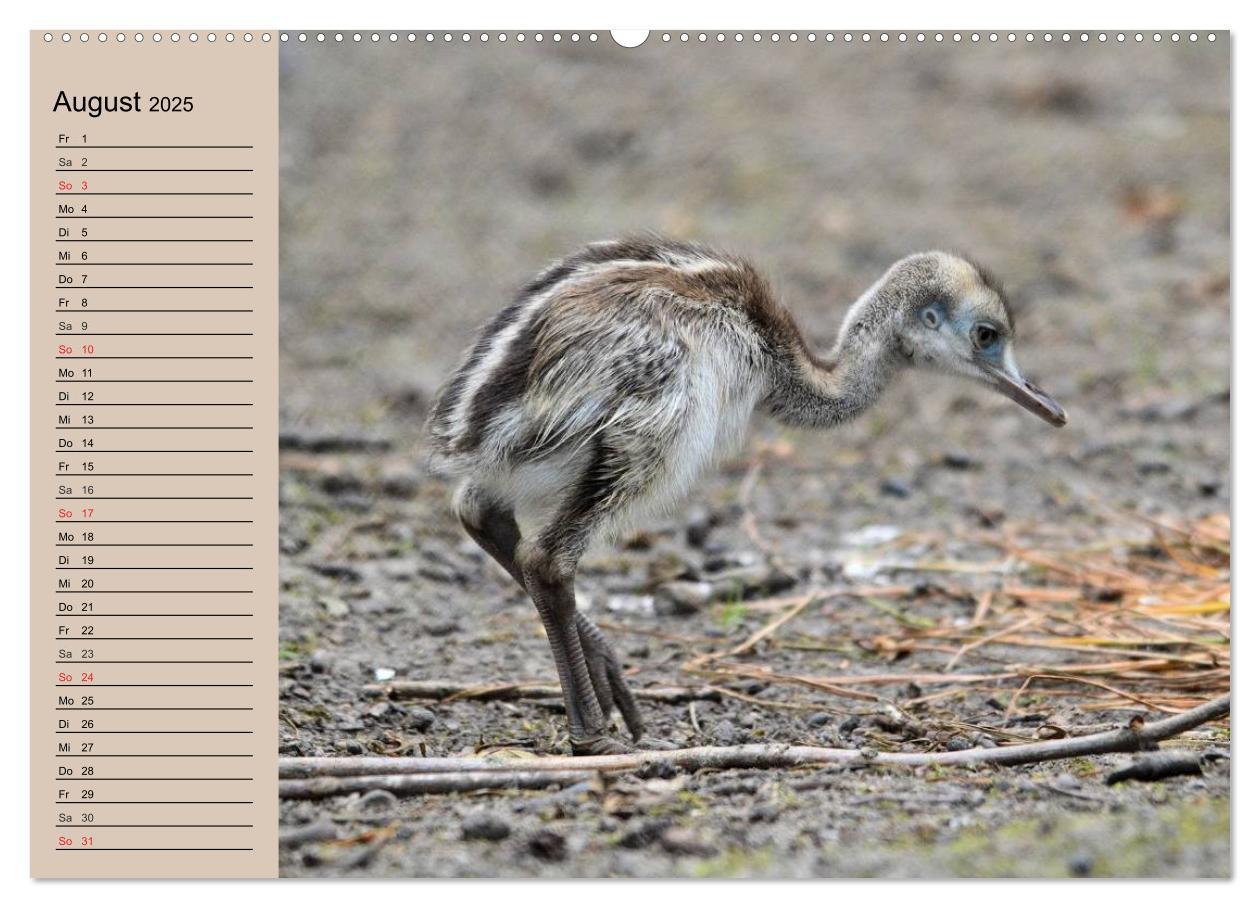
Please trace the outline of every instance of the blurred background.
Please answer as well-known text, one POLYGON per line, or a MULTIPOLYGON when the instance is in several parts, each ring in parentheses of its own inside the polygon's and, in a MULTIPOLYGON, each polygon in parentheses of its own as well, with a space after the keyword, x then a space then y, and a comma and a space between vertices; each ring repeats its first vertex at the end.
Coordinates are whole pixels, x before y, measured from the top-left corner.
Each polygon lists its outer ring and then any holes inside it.
MULTIPOLYGON (((645 229, 744 254, 762 269, 817 346, 830 345, 849 303, 904 254, 939 247, 969 254, 1003 279, 1019 316, 1017 350, 1023 370, 1065 404, 1071 422, 1060 431, 969 383, 909 373, 864 417, 831 433, 792 432, 758 418, 745 452, 708 478, 681 509, 583 560, 578 601, 615 639, 636 687, 714 682, 690 668, 698 654, 735 647, 792 607, 791 624, 722 665, 721 682, 739 690, 717 701, 649 705, 650 733, 687 745, 776 741, 883 750, 961 748, 1031 740, 1041 726, 1091 730, 1189 707, 1229 689, 1230 133, 1228 35, 1196 41, 980 42, 807 42, 652 37, 639 48, 546 38, 508 41, 291 42, 281 47, 281 753, 302 755, 459 754, 499 745, 551 754, 566 751, 564 718, 554 702, 394 701, 371 685, 409 679, 470 686, 556 678, 530 601, 468 540, 449 512, 450 485, 424 471, 420 431, 434 394, 476 332, 535 272, 584 243, 645 229)), ((1226 876, 1229 872, 1229 772, 1145 786, 1104 784, 1118 757, 932 777, 854 772, 798 783, 790 773, 622 781, 605 792, 501 795, 284 803, 285 825, 330 819, 336 841, 285 845, 284 875, 1015 875, 1226 876)), ((1228 749, 1228 732, 1215 727, 1187 746, 1228 749)))

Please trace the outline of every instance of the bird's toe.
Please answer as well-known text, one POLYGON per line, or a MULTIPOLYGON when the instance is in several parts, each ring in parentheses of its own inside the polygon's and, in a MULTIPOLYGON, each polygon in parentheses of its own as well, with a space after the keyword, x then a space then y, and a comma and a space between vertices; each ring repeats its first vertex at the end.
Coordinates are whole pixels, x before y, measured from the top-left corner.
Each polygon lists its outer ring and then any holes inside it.
POLYGON ((574 755, 579 756, 628 754, 635 752, 635 749, 607 735, 603 735, 589 739, 571 739, 571 746, 574 755))

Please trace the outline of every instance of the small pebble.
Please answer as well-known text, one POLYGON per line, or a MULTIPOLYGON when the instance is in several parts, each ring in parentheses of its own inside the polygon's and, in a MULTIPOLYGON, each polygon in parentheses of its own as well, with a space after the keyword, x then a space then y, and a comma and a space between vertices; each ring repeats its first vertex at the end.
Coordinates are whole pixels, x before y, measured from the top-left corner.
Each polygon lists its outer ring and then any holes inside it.
POLYGON ((383 789, 375 789, 365 793, 356 801, 356 806, 364 811, 373 812, 385 812, 393 810, 397 806, 398 798, 392 793, 383 789))
POLYGON ((356 567, 346 564, 321 563, 306 565, 309 569, 320 575, 333 579, 356 583, 362 581, 363 575, 356 567))
POLYGON ((980 465, 978 461, 966 453, 962 452, 950 452, 944 455, 941 462, 943 466, 953 470, 966 470, 978 468, 980 465))
POLYGON ((889 715, 877 714, 871 717, 871 724, 883 731, 891 733, 898 733, 903 731, 906 725, 905 721, 900 716, 894 715, 889 715))
POLYGON ((316 650, 311 655, 309 662, 309 666, 312 672, 317 673, 325 673, 330 671, 332 666, 332 660, 330 654, 324 650, 316 650))
POLYGON ((649 819, 631 825, 627 830, 617 841, 618 846, 633 850, 645 848, 657 841, 663 830, 668 826, 667 822, 659 819, 649 819))
POLYGON ((407 726, 412 729, 422 732, 426 731, 433 726, 437 718, 435 712, 423 707, 413 707, 408 712, 407 726))
POLYGON ((654 597, 650 596, 619 594, 608 595, 605 605, 609 611, 651 616, 656 614, 654 597))
POLYGON ((722 719, 713 728, 711 734, 716 744, 720 746, 730 746, 741 743, 744 739, 744 734, 730 719, 722 719))
POLYGON ((968 749, 972 747, 972 741, 967 737, 960 735, 955 735, 946 742, 946 749, 950 751, 959 751, 968 749))
POLYGON ((1094 859, 1090 854, 1083 852, 1078 852, 1071 857, 1069 861, 1069 873, 1075 877, 1083 877, 1090 876, 1094 867, 1094 859))
POLYGON ((510 836, 511 832, 511 826, 504 818, 496 814, 485 812, 480 812, 465 818, 461 826, 462 835, 465 840, 473 840, 500 841, 510 836))
POLYGON ((663 832, 660 837, 660 844, 665 851, 672 854, 683 856, 698 856, 702 857, 715 855, 718 850, 700 831, 675 827, 671 827, 663 832))
POLYGON ((912 490, 909 484, 902 480, 889 478, 884 480, 880 483, 879 490, 881 494, 891 497, 904 499, 910 497, 912 490))
POLYGON ((809 716, 807 722, 812 727, 821 727, 831 723, 832 717, 830 714, 823 712, 818 712, 809 716))
POLYGON ((775 806, 771 804, 758 804, 749 812, 748 817, 749 821, 755 823, 759 822, 770 823, 775 821, 779 816, 781 811, 775 806))
POLYGON ((527 845, 529 853, 540 860, 553 863, 564 860, 568 853, 567 843, 564 837, 552 830, 542 830, 532 835, 529 839, 527 845))
POLYGON ((677 774, 677 768, 668 758, 651 760, 639 766, 635 773, 640 779, 667 779, 674 778, 677 774))
POLYGON ((660 614, 679 616, 687 616, 695 614, 713 598, 713 585, 707 582, 691 581, 673 581, 659 585, 655 592, 655 601, 656 609, 660 614))
POLYGON ((705 543, 702 550, 706 556, 721 556, 728 552, 730 547, 725 543, 718 539, 714 538, 710 538, 705 543))

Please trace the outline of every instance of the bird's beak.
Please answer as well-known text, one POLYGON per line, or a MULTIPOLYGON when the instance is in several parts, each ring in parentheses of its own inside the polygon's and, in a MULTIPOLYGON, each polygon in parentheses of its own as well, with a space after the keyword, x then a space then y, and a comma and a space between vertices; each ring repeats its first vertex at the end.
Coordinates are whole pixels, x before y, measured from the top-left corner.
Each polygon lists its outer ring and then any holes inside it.
POLYGON ((1063 408, 1048 394, 1037 386, 1023 377, 1010 359, 1002 365, 979 362, 983 372, 989 377, 994 389, 1055 427, 1061 427, 1067 424, 1067 415, 1063 408))

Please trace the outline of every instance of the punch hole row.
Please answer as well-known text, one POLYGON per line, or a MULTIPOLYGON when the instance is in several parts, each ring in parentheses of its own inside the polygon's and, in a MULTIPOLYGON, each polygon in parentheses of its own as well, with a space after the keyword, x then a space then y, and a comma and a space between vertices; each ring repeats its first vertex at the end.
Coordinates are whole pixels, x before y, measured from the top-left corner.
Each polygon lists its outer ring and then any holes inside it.
POLYGON ((427 43, 504 43, 514 40, 518 43, 550 41, 556 43, 567 41, 573 43, 583 41, 596 42, 600 39, 597 33, 487 32, 469 32, 345 33, 303 32, 292 34, 283 31, 280 35, 281 43, 295 40, 299 43, 313 42, 318 43, 332 42, 373 43, 415 43, 421 40, 427 43))
MULTIPOLYGON (((660 42, 669 43, 675 40, 684 43, 694 40, 703 44, 711 40, 721 43, 728 41, 762 43, 836 42, 851 43, 973 43, 1052 43, 1057 41, 1064 43, 1107 43, 1110 39, 1120 44, 1130 40, 1141 43, 1148 37, 1145 33, 1103 33, 967 32, 793 32, 713 33, 675 33, 665 32, 659 35, 660 42)), ((1149 39, 1157 44, 1166 39, 1176 43, 1185 40, 1199 42, 1201 35, 1193 33, 1150 33, 1149 39)), ((1217 34, 1208 33, 1204 36, 1208 42, 1216 42, 1217 34)))
MULTIPOLYGON (((147 35, 141 32, 131 34, 120 32, 112 34, 105 32, 93 34, 86 32, 75 34, 68 32, 62 32, 59 37, 61 42, 68 44, 76 40, 80 43, 88 43, 95 39, 99 43, 106 43, 112 40, 118 43, 142 43, 146 41, 157 44, 163 42, 178 43, 182 40, 192 43, 197 43, 202 40, 209 43, 214 43, 221 40, 227 43, 235 43, 238 39, 246 43, 253 43, 256 37, 251 31, 239 34, 231 32, 221 34, 213 32, 202 34, 191 32, 184 35, 175 31, 166 35, 157 32, 147 35)), ((58 39, 52 32, 46 32, 42 35, 44 43, 51 43, 58 39)), ((265 43, 272 41, 272 34, 265 32, 258 36, 261 41, 265 43)))
MULTIPOLYGON (((1008 43, 1071 43, 1145 41, 1146 33, 1109 33, 959 32, 948 33, 900 32, 829 32, 745 33, 735 32, 728 37, 738 44, 750 39, 754 43, 808 42, 883 43, 998 43, 1004 40, 1008 43)), ((599 41, 598 33, 522 32, 425 32, 422 36, 426 43, 509 43, 525 43, 599 41)), ((198 43, 204 37, 193 31, 182 37, 177 31, 165 36, 161 33, 114 33, 100 32, 96 34, 62 32, 59 37, 62 43, 88 43, 94 39, 100 43, 114 42, 159 43, 163 41, 198 43)), ((348 33, 300 32, 292 36, 300 43, 328 41, 362 43, 399 42, 416 43, 422 37, 417 33, 348 33)), ((677 41, 688 44, 693 38, 692 33, 663 32, 658 39, 663 43, 677 41)), ((694 41, 725 43, 728 39, 726 32, 710 33, 694 33, 694 41)), ((1166 39, 1177 44, 1183 39, 1182 33, 1150 33, 1149 39, 1158 44, 1166 39)), ((1185 40, 1193 43, 1200 41, 1200 33, 1191 32, 1184 35, 1185 40)), ((204 35, 205 42, 215 43, 221 35, 211 32, 204 35)), ((46 31, 43 36, 44 43, 53 43, 59 36, 46 31)), ((246 32, 239 36, 246 44, 255 41, 254 33, 246 32)), ((228 43, 236 42, 238 35, 228 32, 220 37, 228 43)), ((264 32, 259 37, 263 43, 272 41, 271 34, 264 32)), ((279 36, 281 42, 290 42, 290 33, 282 32, 279 36)), ((1217 40, 1216 33, 1208 33, 1204 36, 1209 43, 1217 40)))

